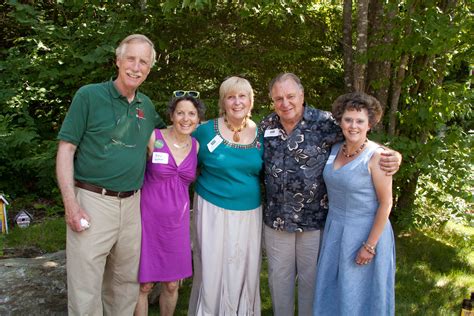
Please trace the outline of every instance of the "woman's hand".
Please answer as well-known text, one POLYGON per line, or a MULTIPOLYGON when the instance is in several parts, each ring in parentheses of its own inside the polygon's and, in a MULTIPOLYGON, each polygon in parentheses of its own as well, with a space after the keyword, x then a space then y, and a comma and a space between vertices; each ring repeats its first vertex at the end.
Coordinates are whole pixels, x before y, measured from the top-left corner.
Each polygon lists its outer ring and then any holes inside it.
POLYGON ((357 265, 364 265, 368 264, 373 260, 374 256, 374 255, 369 252, 364 246, 362 246, 357 254, 355 261, 357 265))

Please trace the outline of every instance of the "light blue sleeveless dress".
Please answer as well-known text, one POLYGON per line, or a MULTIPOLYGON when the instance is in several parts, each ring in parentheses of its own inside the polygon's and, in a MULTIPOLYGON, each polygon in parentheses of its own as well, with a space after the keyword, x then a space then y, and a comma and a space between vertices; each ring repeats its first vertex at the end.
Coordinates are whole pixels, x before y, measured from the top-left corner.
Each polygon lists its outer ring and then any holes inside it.
POLYGON ((368 265, 359 265, 355 263, 356 256, 363 243, 368 237, 373 224, 378 205, 377 197, 371 176, 368 170, 368 163, 377 148, 376 144, 369 143, 368 147, 354 160, 334 171, 333 164, 342 142, 332 146, 331 153, 324 170, 323 174, 328 193, 329 205, 329 212, 325 226, 318 264, 314 305, 314 315, 394 315, 395 306, 394 297, 395 267, 395 248, 393 232, 390 222, 387 222, 376 247, 376 256, 368 265))

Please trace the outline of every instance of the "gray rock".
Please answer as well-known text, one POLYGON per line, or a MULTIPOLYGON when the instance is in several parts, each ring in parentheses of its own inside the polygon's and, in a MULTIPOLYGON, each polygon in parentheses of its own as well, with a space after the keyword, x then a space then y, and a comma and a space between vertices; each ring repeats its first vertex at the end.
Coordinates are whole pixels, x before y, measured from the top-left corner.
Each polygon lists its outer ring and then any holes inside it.
POLYGON ((65 251, 58 251, 60 252, 45 254, 35 258, 12 258, 0 260, 0 315, 67 315, 66 265, 65 251))

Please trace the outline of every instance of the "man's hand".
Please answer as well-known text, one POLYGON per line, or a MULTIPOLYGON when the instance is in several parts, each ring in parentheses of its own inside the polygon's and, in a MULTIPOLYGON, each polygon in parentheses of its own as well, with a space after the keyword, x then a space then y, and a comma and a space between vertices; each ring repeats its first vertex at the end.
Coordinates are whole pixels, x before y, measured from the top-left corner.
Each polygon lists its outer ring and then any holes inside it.
POLYGON ((398 171, 402 161, 402 157, 400 153, 396 151, 386 148, 385 147, 383 152, 381 152, 381 158, 379 162, 380 168, 384 171, 385 171, 387 176, 389 176, 393 175, 398 171))
POLYGON ((67 224, 71 229, 71 230, 75 232, 79 232, 83 231, 87 229, 87 227, 84 227, 81 223, 81 219, 85 219, 90 225, 90 219, 89 215, 85 212, 85 210, 81 208, 79 204, 74 200, 73 202, 67 204, 71 204, 69 205, 65 206, 65 214, 66 212, 65 219, 67 224))

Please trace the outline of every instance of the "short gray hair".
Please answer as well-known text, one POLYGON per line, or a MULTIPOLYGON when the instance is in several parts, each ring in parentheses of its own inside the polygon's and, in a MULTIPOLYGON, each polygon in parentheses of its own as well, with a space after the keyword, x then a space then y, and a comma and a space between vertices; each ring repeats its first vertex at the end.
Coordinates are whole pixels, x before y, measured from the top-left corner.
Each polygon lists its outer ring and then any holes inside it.
POLYGON ((290 79, 294 81, 303 92, 304 92, 304 88, 299 77, 296 75, 292 73, 286 72, 288 73, 281 73, 274 78, 273 78, 269 84, 269 96, 271 99, 271 94, 273 86, 277 83, 286 81, 286 80, 290 79))
POLYGON ((132 42, 140 42, 147 43, 150 45, 152 53, 151 54, 151 67, 153 67, 156 61, 156 53, 153 42, 146 36, 141 34, 132 34, 123 39, 119 45, 116 49, 116 55, 117 59, 120 59, 123 55, 125 51, 127 45, 132 42))

